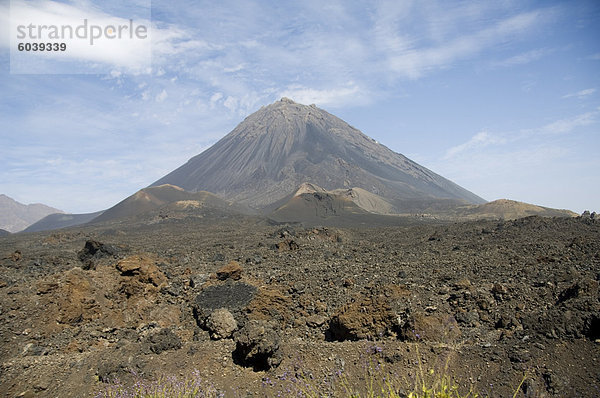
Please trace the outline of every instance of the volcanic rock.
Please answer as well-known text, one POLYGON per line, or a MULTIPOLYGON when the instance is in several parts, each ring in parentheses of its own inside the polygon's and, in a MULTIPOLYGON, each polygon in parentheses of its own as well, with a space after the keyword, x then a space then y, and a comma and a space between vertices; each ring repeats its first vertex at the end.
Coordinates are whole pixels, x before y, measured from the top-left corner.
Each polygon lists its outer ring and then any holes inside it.
POLYGON ((122 276, 133 276, 142 283, 149 283, 157 287, 161 286, 167 282, 167 278, 158 268, 154 259, 145 255, 133 255, 122 260, 117 263, 116 268, 120 271, 122 276))
POLYGON ((236 261, 231 261, 216 272, 217 279, 222 280, 230 279, 237 280, 241 279, 241 275, 243 271, 243 269, 240 264, 236 261))
POLYGON ((342 307, 333 317, 330 323, 330 334, 333 339, 342 341, 347 340, 373 339, 382 336, 397 335, 410 311, 409 301, 410 292, 403 287, 395 286, 384 286, 379 289, 362 294, 351 302, 342 307))
POLYGON ((177 335, 167 328, 162 328, 158 332, 150 334, 146 339, 144 343, 148 350, 156 354, 160 354, 161 352, 169 350, 173 350, 181 348, 182 344, 181 339, 177 335))
POLYGON ((215 310, 220 308, 224 308, 228 310, 235 316, 241 316, 241 312, 251 301, 255 296, 257 291, 256 287, 246 283, 227 279, 224 284, 212 285, 204 287, 196 297, 194 304, 194 315, 199 325, 203 326, 208 316, 215 310))
POLYGON ((256 371, 265 370, 278 366, 282 360, 282 356, 279 347, 279 336, 273 325, 266 321, 256 320, 250 320, 244 327, 234 334, 234 339, 236 343, 236 348, 233 354, 234 361, 244 366, 251 367, 256 371))
POLYGON ((207 318, 205 324, 206 327, 210 333, 211 337, 216 340, 227 338, 231 336, 233 332, 237 329, 237 323, 231 312, 224 308, 219 308, 212 312, 207 318))

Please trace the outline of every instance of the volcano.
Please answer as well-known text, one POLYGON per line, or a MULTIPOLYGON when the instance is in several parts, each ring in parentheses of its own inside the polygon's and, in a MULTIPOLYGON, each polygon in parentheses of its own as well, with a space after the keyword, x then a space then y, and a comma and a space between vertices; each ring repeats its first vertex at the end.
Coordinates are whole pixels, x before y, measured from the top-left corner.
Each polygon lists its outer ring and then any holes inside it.
POLYGON ((404 156, 389 149, 337 117, 313 105, 301 105, 285 97, 278 101, 262 108, 249 116, 232 131, 207 150, 192 158, 185 164, 151 185, 171 184, 192 192, 205 191, 214 193, 230 201, 235 201, 257 209, 275 209, 295 194, 302 183, 311 183, 328 190, 358 188, 377 195, 385 199, 401 212, 418 210, 422 202, 429 207, 438 202, 446 206, 485 203, 485 200, 404 156))

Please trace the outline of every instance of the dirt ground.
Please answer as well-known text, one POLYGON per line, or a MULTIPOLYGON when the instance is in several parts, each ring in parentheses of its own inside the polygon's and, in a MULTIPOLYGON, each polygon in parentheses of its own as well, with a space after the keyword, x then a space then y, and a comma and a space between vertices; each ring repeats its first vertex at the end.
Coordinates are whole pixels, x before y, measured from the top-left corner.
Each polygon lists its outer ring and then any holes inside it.
POLYGON ((519 396, 587 397, 600 396, 600 222, 588 216, 575 218, 525 218, 512 221, 434 222, 376 228, 341 228, 275 224, 265 219, 196 209, 175 212, 158 212, 134 219, 44 233, 21 234, 0 237, 0 395, 8 397, 91 397, 115 377, 127 382, 133 380, 133 373, 148 378, 164 375, 186 376, 194 371, 228 396, 275 396, 290 373, 316 381, 341 371, 354 381, 366 378, 371 366, 411 382, 422 367, 451 375, 467 390, 472 387, 482 396, 512 396, 523 379, 519 396))

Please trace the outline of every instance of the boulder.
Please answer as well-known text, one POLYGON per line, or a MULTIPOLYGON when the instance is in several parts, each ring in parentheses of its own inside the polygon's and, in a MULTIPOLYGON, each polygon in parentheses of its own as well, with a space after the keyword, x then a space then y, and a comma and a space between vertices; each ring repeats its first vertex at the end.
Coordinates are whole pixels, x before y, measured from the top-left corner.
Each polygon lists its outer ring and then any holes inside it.
POLYGON ((251 320, 241 329, 234 334, 234 339, 236 343, 236 348, 233 354, 234 362, 242 366, 251 367, 256 371, 261 371, 268 370, 279 365, 282 360, 282 355, 280 349, 280 342, 278 333, 272 324, 266 321, 258 320, 251 320))
POLYGON ((217 279, 222 280, 230 279, 237 280, 241 279, 241 277, 243 270, 239 262, 235 261, 231 261, 216 272, 217 279))
POLYGON ((341 341, 348 340, 374 339, 385 335, 390 336, 397 336, 408 311, 410 292, 402 286, 387 285, 361 294, 349 303, 341 307, 331 319, 329 332, 332 339, 341 341))
POLYGON ((181 348, 182 344, 180 337, 175 334, 168 328, 163 328, 157 332, 149 335, 144 342, 146 349, 153 353, 158 354, 164 351, 177 349, 181 348))
POLYGON ((212 312, 207 318, 205 322, 205 327, 209 332, 212 339, 218 340, 230 337, 237 328, 237 323, 230 311, 225 308, 219 308, 212 312))
POLYGON ((211 313, 217 309, 224 308, 231 312, 238 321, 243 309, 246 308, 256 295, 257 289, 256 287, 243 282, 228 279, 223 283, 204 287, 196 297, 194 301, 194 315, 199 326, 204 327, 206 319, 211 313))
POLYGON ((161 286, 167 283, 167 278, 158 267, 155 260, 149 256, 145 255, 132 255, 118 262, 116 266, 117 270, 120 271, 122 276, 133 276, 141 282, 151 284, 157 287, 161 286))
POLYGON ((457 341, 461 335, 461 331, 456 320, 452 315, 446 314, 438 314, 428 315, 422 312, 417 312, 412 314, 403 326, 399 337, 403 340, 410 341, 426 341, 444 343, 451 343, 457 341))

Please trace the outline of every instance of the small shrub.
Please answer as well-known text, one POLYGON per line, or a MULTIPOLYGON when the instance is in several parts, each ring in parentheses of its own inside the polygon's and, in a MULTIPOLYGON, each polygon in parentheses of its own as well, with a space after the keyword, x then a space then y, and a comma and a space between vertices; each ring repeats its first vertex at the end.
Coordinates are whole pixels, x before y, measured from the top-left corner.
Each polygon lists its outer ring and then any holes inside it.
POLYGON ((223 398, 224 394, 208 383, 201 378, 198 371, 194 371, 191 377, 179 378, 172 376, 165 376, 159 377, 153 380, 147 380, 137 377, 135 383, 131 386, 127 387, 117 379, 112 382, 105 385, 103 389, 96 394, 96 398, 201 398, 223 398))

